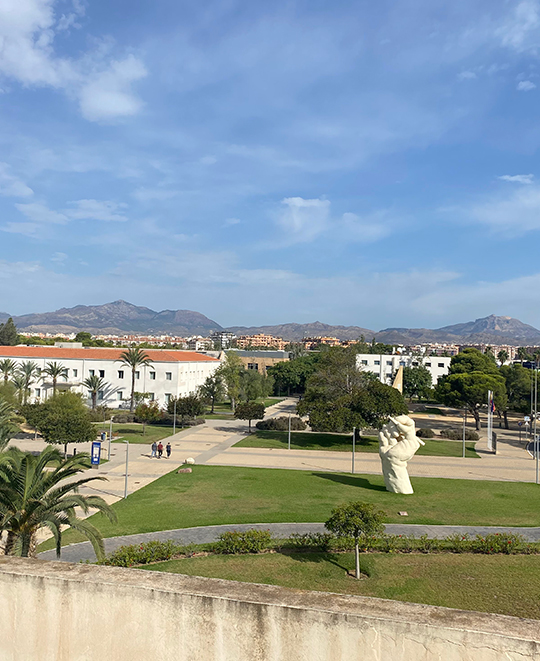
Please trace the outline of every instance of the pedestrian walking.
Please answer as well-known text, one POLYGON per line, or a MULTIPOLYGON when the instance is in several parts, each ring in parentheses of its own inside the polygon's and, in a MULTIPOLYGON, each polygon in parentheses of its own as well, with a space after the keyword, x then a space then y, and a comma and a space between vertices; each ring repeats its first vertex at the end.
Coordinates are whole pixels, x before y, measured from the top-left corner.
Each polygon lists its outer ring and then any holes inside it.
POLYGON ((151 458, 155 458, 156 457, 157 445, 155 441, 152 443, 151 450, 151 458))
POLYGON ((171 453, 172 449, 170 442, 168 442, 166 446, 166 450, 167 458, 170 458, 171 453))
POLYGON ((163 452, 163 446, 161 442, 162 441, 160 441, 157 447, 158 453, 158 458, 162 458, 163 452))

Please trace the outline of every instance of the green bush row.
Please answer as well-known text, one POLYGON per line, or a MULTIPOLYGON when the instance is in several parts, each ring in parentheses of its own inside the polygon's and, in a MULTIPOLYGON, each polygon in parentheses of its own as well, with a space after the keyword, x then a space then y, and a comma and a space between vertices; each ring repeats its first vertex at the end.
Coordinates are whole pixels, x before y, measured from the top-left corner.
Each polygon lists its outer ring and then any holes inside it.
POLYGON ((121 546, 115 551, 97 564, 121 567, 132 567, 136 565, 142 565, 167 560, 180 555, 192 555, 195 545, 188 546, 177 544, 171 540, 165 541, 151 541, 139 544, 121 546))
POLYGON ((222 554, 235 554, 260 553, 271 545, 273 537, 269 530, 261 530, 251 529, 244 532, 235 531, 222 533, 213 547, 214 552, 222 554))
MULTIPOLYGON (((260 430, 277 431, 288 431, 289 427, 289 419, 286 415, 274 418, 270 418, 266 420, 262 420, 256 423, 256 427, 260 430)), ((292 431, 301 431, 305 430, 307 425, 300 417, 295 416, 290 418, 290 427, 292 431)))

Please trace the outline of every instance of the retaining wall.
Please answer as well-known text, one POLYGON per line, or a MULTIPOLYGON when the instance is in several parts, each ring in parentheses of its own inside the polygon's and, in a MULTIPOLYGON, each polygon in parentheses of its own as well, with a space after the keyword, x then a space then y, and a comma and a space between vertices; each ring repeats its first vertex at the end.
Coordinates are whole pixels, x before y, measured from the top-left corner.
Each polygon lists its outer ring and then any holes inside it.
POLYGON ((369 598, 290 590, 282 588, 137 570, 0 557, 0 660, 5 661, 225 661, 521 661, 540 658, 540 623, 536 621, 369 598))

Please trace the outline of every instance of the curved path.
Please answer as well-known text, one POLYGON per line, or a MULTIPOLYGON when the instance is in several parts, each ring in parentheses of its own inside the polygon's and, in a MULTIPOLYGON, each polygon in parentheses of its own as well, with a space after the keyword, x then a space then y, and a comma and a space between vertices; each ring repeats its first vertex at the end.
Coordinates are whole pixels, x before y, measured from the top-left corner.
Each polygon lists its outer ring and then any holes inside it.
MULTIPOLYGON (((294 533, 318 533, 326 531, 323 523, 260 523, 258 524, 230 524, 187 528, 114 537, 104 539, 106 553, 110 554, 122 545, 139 544, 153 540, 172 540, 181 544, 202 544, 214 542, 223 532, 256 529, 269 530, 275 538, 285 538, 294 533)), ((540 528, 436 525, 408 524, 386 524, 385 529, 388 534, 421 536, 426 535, 430 538, 441 539, 453 534, 483 535, 491 533, 509 533, 520 534, 528 541, 540 541, 540 528)), ((79 542, 62 548, 61 560, 66 562, 95 561, 96 557, 90 542, 79 542)), ((54 549, 38 554, 39 559, 48 560, 57 560, 54 549)))

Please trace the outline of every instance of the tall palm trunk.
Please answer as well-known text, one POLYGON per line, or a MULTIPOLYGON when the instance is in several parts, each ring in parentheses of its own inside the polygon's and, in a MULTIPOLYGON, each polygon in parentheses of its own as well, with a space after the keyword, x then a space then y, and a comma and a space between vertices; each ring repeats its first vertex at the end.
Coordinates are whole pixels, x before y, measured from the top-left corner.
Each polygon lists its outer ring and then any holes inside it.
POLYGON ((131 388, 130 405, 130 412, 133 412, 134 406, 135 376, 135 367, 133 367, 132 370, 131 388))
POLYGON ((14 555, 15 546, 17 539, 17 537, 15 533, 11 531, 8 531, 5 545, 4 550, 5 555, 14 555))

